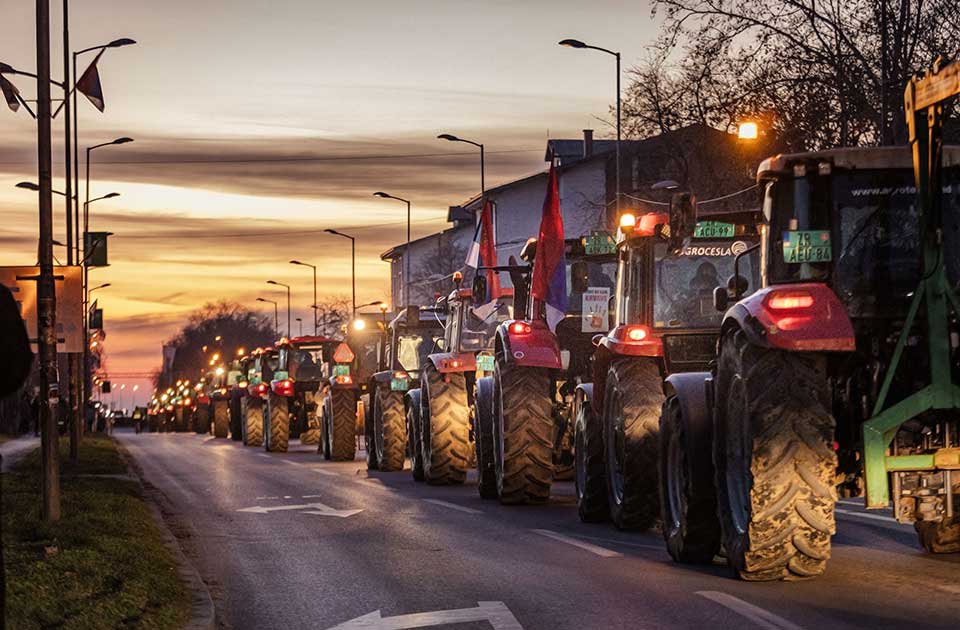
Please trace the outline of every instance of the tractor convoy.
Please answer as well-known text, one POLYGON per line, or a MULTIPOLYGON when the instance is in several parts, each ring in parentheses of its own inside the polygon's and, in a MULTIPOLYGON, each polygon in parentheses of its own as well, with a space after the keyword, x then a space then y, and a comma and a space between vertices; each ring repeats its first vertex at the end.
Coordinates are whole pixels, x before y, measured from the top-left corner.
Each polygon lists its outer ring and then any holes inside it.
POLYGON ((717 211, 676 188, 666 210, 620 213, 616 233, 596 232, 564 241, 543 228, 508 265, 478 265, 470 289, 457 271, 451 291, 431 304, 405 306, 392 317, 356 313, 340 336, 284 338, 228 362, 213 360, 195 387, 178 381, 147 412, 149 431, 192 430, 283 453, 297 436, 328 460, 354 461, 362 435, 368 471, 409 471, 414 480, 434 485, 464 484, 474 467, 479 496, 511 505, 545 503, 555 481, 573 479, 579 518, 586 522, 610 521, 621 530, 661 529, 669 555, 680 563, 713 563, 719 555, 745 581, 792 580, 820 575, 830 558, 837 497, 865 497, 867 508, 892 508, 897 521, 914 524, 921 545, 931 553, 960 553, 960 391, 954 381, 960 371, 960 148, 941 145, 942 102, 960 91, 957 65, 912 79, 906 95, 910 147, 847 148, 774 156, 762 161, 755 176, 763 201, 717 211), (537 281, 546 273, 565 291, 559 312, 537 281))

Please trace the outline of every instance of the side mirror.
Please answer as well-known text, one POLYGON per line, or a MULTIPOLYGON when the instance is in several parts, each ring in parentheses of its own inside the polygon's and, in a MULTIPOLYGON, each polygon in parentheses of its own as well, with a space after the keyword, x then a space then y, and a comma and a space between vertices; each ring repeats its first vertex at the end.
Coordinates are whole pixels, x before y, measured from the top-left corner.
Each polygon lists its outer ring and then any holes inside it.
POLYGON ((487 284, 486 273, 478 271, 474 278, 472 288, 472 301, 475 306, 479 306, 485 303, 487 295, 487 284))
POLYGON ((731 294, 736 301, 748 291, 749 286, 748 280, 741 275, 732 275, 728 278, 727 285, 727 291, 730 296, 731 294))
POLYGON ((713 302, 715 310, 722 312, 727 310, 729 303, 729 297, 727 287, 714 287, 713 294, 713 302))
POLYGON ((589 283, 589 269, 588 264, 584 261, 576 261, 571 264, 571 288, 574 293, 583 293, 588 289, 589 283))

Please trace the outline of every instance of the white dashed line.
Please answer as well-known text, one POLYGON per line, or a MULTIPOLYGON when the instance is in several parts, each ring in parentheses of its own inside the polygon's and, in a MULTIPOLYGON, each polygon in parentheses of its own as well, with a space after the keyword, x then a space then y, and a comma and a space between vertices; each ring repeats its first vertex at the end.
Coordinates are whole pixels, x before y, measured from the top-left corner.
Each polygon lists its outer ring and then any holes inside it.
POLYGON ((295 466, 303 466, 303 464, 296 462, 295 462, 288 460, 282 460, 284 463, 295 466))
POLYGON ((314 495, 302 495, 301 498, 319 498, 323 495, 316 494, 312 494, 314 495))
POLYGON ((575 539, 549 530, 539 529, 533 529, 532 532, 579 548, 599 556, 607 558, 618 557, 622 557, 621 553, 575 539))
POLYGON ((482 511, 448 502, 435 499, 424 499, 425 502, 455 510, 469 514, 482 514, 482 511))
POLYGON ((775 614, 726 593, 714 591, 697 591, 696 594, 701 596, 727 608, 752 621, 762 628, 769 630, 803 630, 803 628, 775 614))
POLYGON ((339 476, 338 473, 331 471, 326 470, 317 468, 310 468, 310 470, 312 470, 317 473, 328 476, 339 476))
POLYGON ((875 514, 871 514, 837 508, 835 508, 835 512, 840 514, 849 515, 862 518, 881 521, 890 523, 899 524, 894 517, 875 514))

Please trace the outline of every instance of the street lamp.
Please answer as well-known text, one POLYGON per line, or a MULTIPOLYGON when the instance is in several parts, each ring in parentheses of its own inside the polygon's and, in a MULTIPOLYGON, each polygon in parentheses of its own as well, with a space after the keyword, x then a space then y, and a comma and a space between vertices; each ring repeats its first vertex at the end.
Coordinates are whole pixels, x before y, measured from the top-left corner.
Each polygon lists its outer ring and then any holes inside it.
POLYGON ((315 306, 317 302, 317 267, 314 265, 296 260, 290 260, 290 264, 302 266, 307 266, 313 269, 313 303, 314 307, 313 311, 314 329, 314 335, 317 335, 318 322, 317 321, 317 312, 315 306))
MULTIPOLYGON (((324 232, 334 235, 350 239, 351 243, 351 272, 352 294, 352 313, 355 313, 357 308, 356 304, 355 263, 356 259, 355 254, 355 237, 346 234, 332 229, 325 229, 324 232)), ((315 306, 315 319, 316 317, 316 303, 315 306)))
POLYGON ((291 322, 291 289, 290 285, 285 284, 277 282, 272 280, 268 280, 267 284, 278 286, 286 288, 287 294, 287 335, 292 337, 291 322))
POLYGON ((451 134, 444 133, 437 136, 437 138, 453 142, 460 142, 469 144, 478 147, 480 151, 481 183, 481 213, 485 202, 485 180, 484 145, 468 139, 463 139, 451 134))
POLYGON ((275 317, 274 319, 275 323, 274 328, 276 332, 278 325, 278 305, 276 301, 270 300, 260 297, 258 297, 255 301, 267 303, 272 303, 275 308, 275 317))
POLYGON ((586 49, 595 50, 606 53, 615 57, 616 61, 616 91, 617 115, 616 126, 617 130, 616 149, 616 198, 617 216, 620 216, 621 194, 621 76, 621 54, 605 48, 589 45, 581 41, 574 39, 565 39, 559 42, 559 45, 577 49, 586 49))
POLYGON ((88 295, 91 293, 100 289, 106 288, 112 286, 111 283, 105 283, 93 288, 88 290, 88 295))
MULTIPOLYGON (((32 191, 39 192, 41 188, 36 184, 32 182, 20 182, 15 185, 15 187, 32 191)), ((51 190, 52 193, 58 195, 63 196, 67 195, 63 192, 55 190, 51 190)))
POLYGON ((404 274, 404 289, 405 305, 410 305, 410 262, 411 254, 410 250, 411 230, 411 201, 394 196, 384 192, 375 192, 374 196, 386 199, 392 199, 406 203, 407 207, 407 235, 406 246, 404 254, 405 269, 404 274))

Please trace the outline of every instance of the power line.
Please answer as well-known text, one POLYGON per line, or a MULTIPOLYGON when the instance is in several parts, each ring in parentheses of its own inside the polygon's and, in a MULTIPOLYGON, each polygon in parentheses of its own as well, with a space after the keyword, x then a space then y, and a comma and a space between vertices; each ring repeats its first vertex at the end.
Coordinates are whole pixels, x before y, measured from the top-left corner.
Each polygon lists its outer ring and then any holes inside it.
MULTIPOLYGON (((244 238, 270 236, 282 236, 325 233, 326 227, 317 229, 284 231, 271 231, 225 234, 212 231, 208 234, 152 234, 130 235, 116 234, 113 239, 133 240, 154 239, 207 239, 244 238)), ((357 225, 359 226, 342 226, 337 228, 338 230, 353 231, 402 225, 406 225, 406 221, 397 221, 388 223, 357 225)), ((413 224, 423 224, 441 222, 446 222, 446 218, 438 217, 437 218, 412 221, 413 224)))

